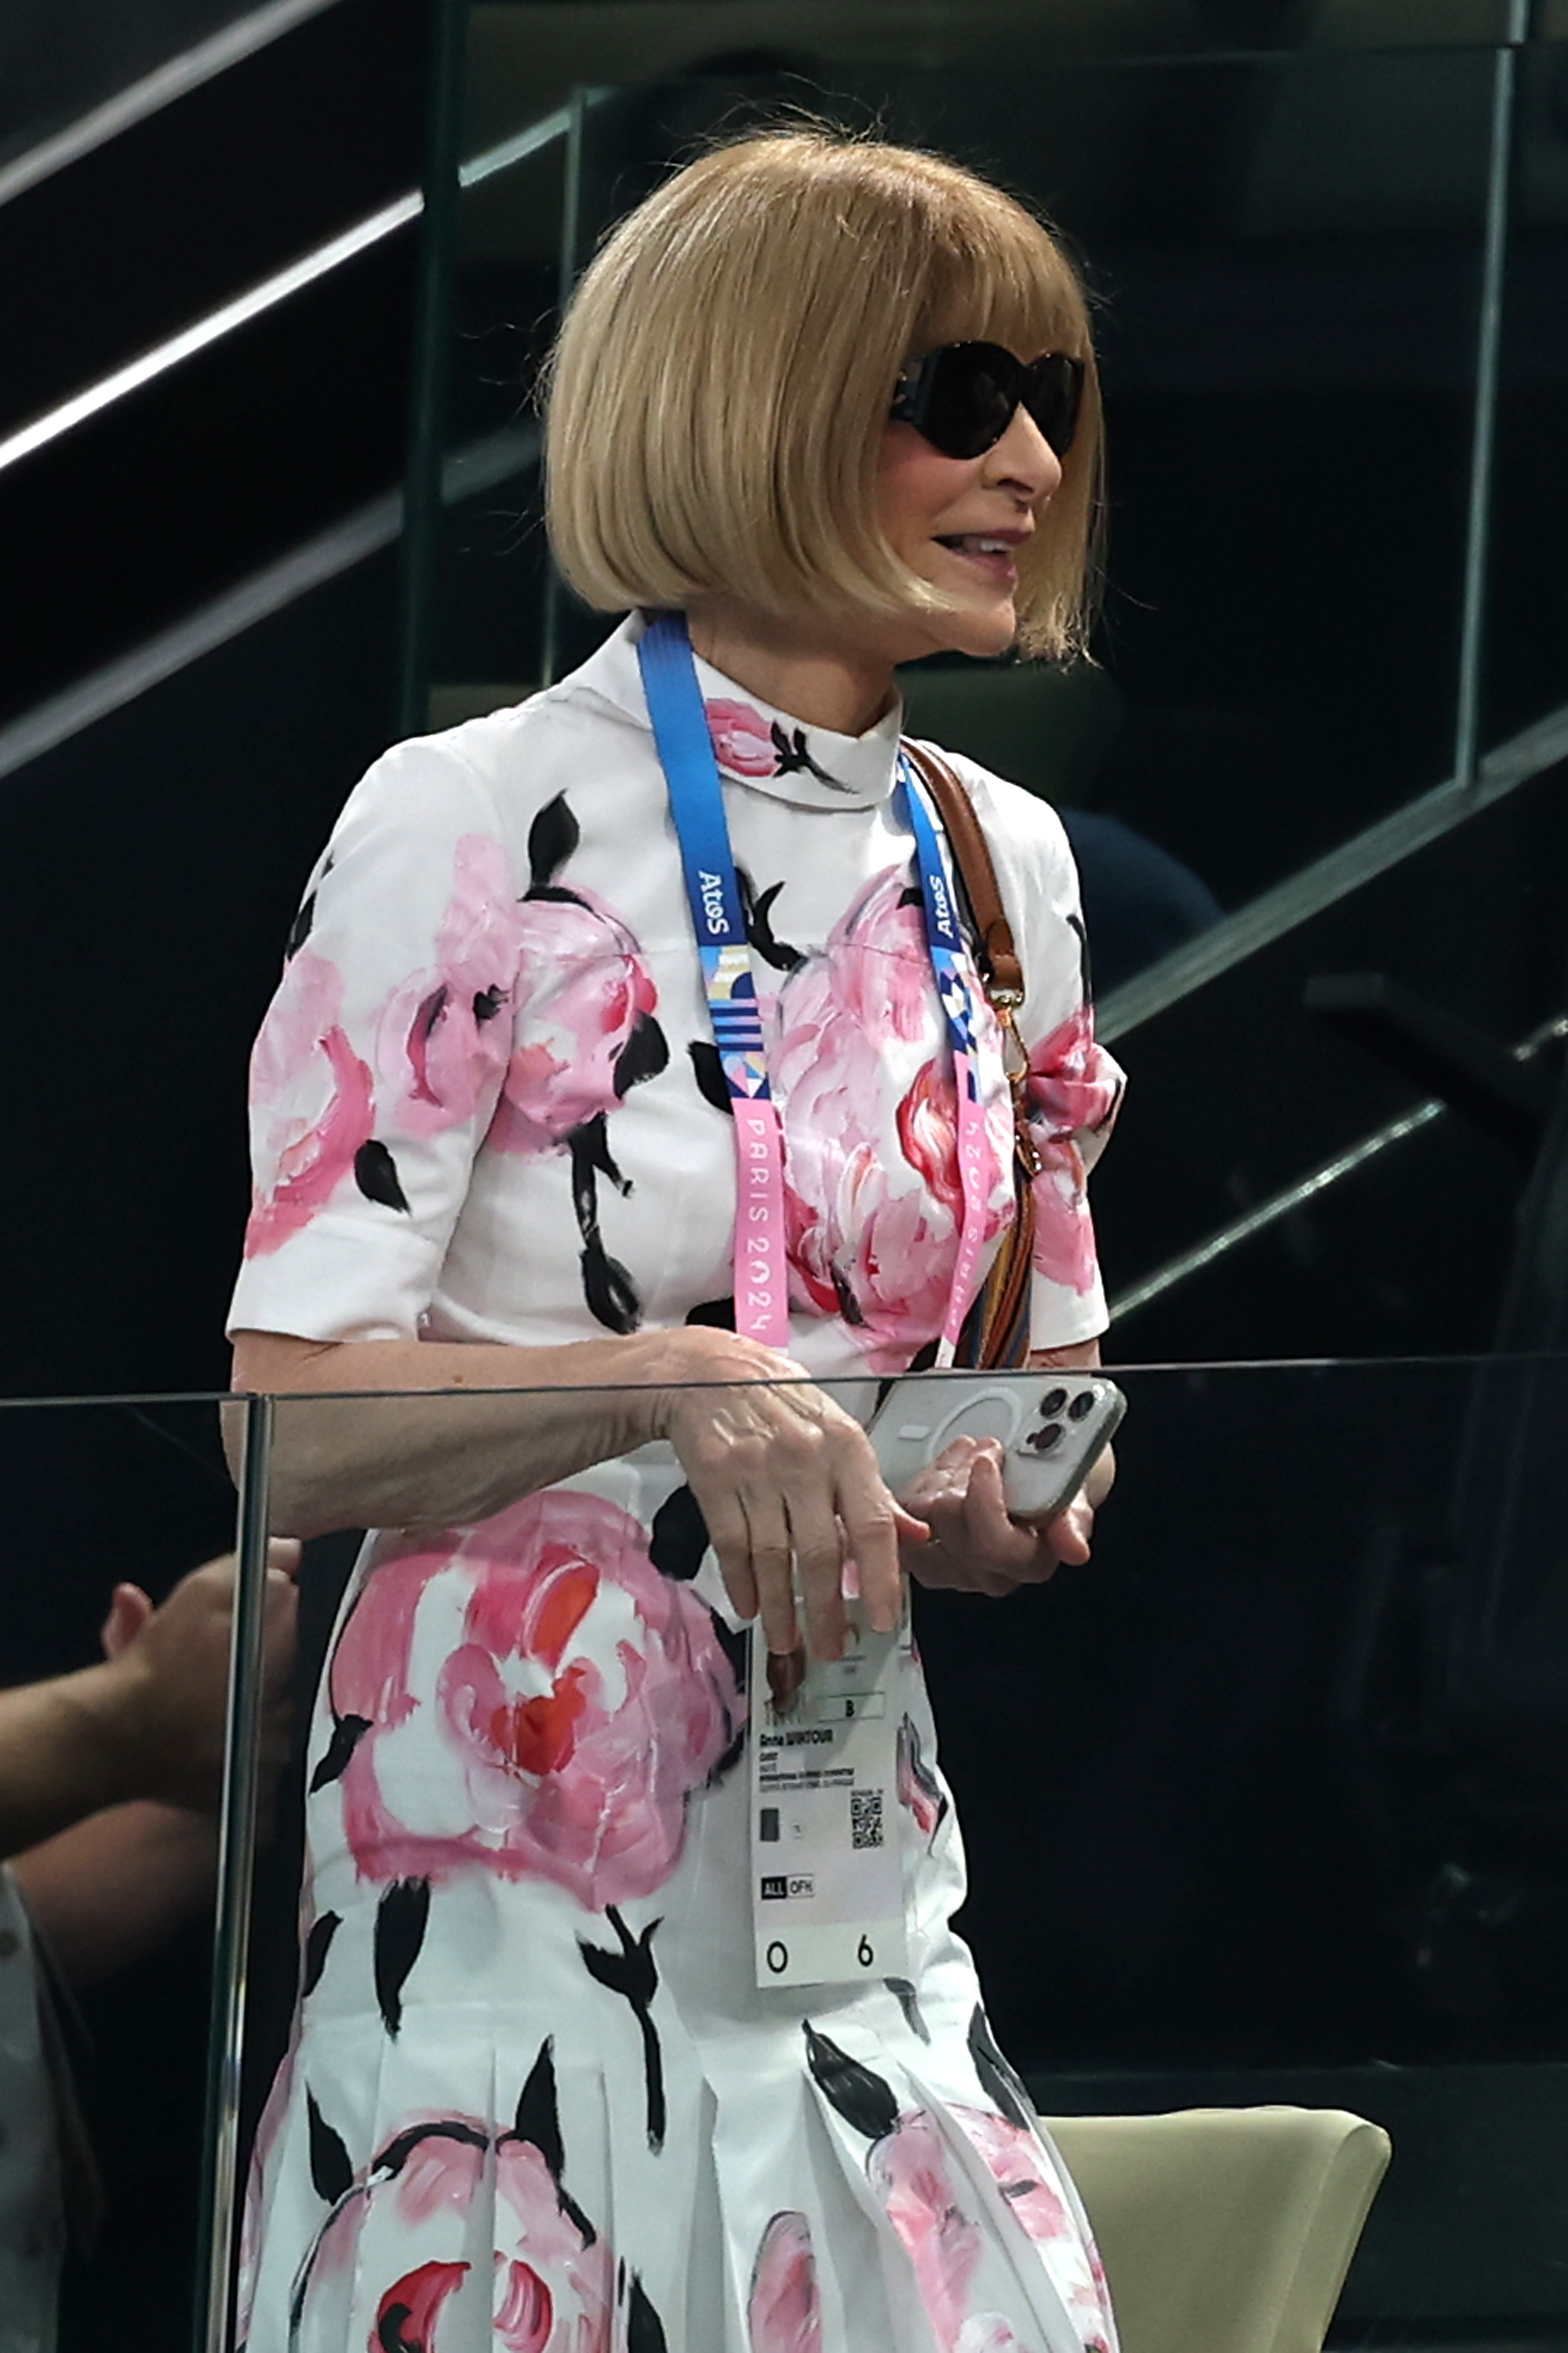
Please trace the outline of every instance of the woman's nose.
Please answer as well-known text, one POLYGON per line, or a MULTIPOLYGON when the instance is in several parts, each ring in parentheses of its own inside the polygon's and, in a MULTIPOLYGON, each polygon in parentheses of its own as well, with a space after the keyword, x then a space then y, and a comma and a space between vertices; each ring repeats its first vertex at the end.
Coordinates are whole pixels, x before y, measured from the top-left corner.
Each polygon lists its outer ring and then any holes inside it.
POLYGON ((1061 461, 1024 406, 1018 406, 1004 433, 988 454, 986 479, 988 485, 1012 488, 1025 497, 1032 505, 1050 499, 1061 483, 1063 473, 1061 461))

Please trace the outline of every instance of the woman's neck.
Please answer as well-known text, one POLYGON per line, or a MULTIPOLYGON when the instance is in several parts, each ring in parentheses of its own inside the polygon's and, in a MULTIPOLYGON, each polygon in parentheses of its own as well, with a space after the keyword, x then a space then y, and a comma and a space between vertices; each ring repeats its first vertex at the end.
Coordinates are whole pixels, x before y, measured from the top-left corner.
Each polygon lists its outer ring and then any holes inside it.
POLYGON ((715 602, 693 608, 688 618, 692 645, 702 659, 740 686, 795 720, 850 736, 863 734, 887 712, 895 693, 892 662, 865 649, 825 647, 819 635, 749 609, 715 602))

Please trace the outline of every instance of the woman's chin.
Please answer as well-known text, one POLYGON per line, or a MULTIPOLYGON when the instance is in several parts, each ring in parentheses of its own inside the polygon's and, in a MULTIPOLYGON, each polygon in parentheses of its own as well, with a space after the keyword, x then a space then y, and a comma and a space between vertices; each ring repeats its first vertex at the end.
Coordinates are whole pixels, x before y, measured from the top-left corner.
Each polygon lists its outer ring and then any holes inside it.
POLYGON ((971 612, 961 611, 954 614, 948 626, 948 649, 979 659, 995 658, 1007 652, 1016 641, 1018 620, 1011 597, 971 612))

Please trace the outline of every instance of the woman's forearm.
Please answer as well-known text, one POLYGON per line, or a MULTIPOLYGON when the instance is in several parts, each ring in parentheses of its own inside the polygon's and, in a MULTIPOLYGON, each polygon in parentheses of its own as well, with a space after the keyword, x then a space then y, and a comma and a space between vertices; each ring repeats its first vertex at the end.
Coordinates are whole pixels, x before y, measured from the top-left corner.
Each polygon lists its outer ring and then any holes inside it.
MULTIPOLYGON (((244 1333, 236 1335, 235 1387, 283 1397, 276 1410, 270 1523, 276 1533, 310 1536, 344 1526, 473 1524, 523 1495, 662 1435, 667 1386, 688 1379, 747 1378, 747 1368, 724 1361, 737 1345, 728 1334, 691 1331, 660 1332, 549 1347, 405 1341, 317 1344, 281 1335, 244 1333)), ((230 1462, 238 1462, 242 1410, 225 1409, 230 1462)))

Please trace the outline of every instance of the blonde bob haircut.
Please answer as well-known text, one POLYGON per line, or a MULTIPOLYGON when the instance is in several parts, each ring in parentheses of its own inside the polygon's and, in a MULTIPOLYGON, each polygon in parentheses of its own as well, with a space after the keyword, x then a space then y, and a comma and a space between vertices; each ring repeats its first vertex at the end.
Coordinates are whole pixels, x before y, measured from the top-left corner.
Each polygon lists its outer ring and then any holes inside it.
POLYGON ((673 176, 614 230, 585 274, 567 310, 548 380, 546 446, 547 527, 562 574, 591 607, 683 608, 712 596, 734 598, 781 618, 861 609, 940 614, 948 600, 899 560, 876 522, 875 488, 881 438, 903 363, 949 342, 993 340, 1024 359, 1056 350, 1088 364, 1082 413, 1060 486, 1019 566, 1019 648, 1060 660, 1084 649, 1092 529, 1097 508, 1100 415, 1086 303, 1073 269, 1048 230, 1010 195, 940 157, 822 129, 804 128, 747 138, 708 153, 673 176))

